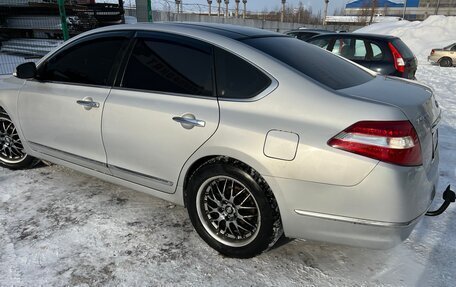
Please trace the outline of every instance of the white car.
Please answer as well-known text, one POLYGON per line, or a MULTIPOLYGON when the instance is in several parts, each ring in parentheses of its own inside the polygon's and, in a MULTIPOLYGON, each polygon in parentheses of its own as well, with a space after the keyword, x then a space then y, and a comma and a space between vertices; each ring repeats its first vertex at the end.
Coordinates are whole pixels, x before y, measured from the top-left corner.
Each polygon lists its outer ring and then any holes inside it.
POLYGON ((237 26, 175 23, 171 24, 134 24, 113 26, 94 30, 74 38, 46 56, 38 64, 28 63, 19 66, 15 75, 0 81, 0 164, 14 169, 31 167, 40 158, 186 206, 195 229, 208 244, 229 257, 251 257, 271 248, 281 235, 375 248, 389 248, 404 240, 427 211, 434 197, 438 178, 438 126, 440 111, 431 89, 415 82, 381 76, 320 48, 281 34, 237 26))

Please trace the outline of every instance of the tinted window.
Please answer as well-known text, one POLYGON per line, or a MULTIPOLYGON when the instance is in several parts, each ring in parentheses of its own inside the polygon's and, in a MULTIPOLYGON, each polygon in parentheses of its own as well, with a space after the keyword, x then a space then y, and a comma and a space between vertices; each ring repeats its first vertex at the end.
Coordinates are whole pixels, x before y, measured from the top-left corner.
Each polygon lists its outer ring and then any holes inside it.
POLYGON ((305 32, 300 32, 302 33, 298 33, 297 38, 304 41, 316 35, 317 35, 317 33, 305 32))
POLYGON ((342 89, 362 84, 372 79, 374 76, 353 64, 337 56, 327 52, 315 46, 293 38, 285 37, 270 37, 266 38, 255 38, 243 40, 245 43, 262 51, 281 61, 320 83, 334 89, 342 89))
POLYGON ((122 86, 128 88, 154 91, 205 96, 212 96, 212 84, 211 53, 210 46, 193 40, 181 37, 177 38, 170 36, 161 36, 163 37, 145 38, 138 39, 128 62, 123 79, 122 86))
POLYGON ((123 48, 128 42, 128 38, 100 38, 83 42, 75 45, 57 54, 39 68, 39 80, 52 81, 98 85, 112 85, 109 83, 114 63, 118 57, 123 48))
POLYGON ((451 51, 456 51, 456 45, 454 45, 451 49, 451 51))
POLYGON ((320 39, 317 39, 309 41, 309 43, 310 43, 324 49, 327 49, 328 46, 330 41, 330 38, 322 38, 324 39, 318 38, 320 39))
POLYGON ((224 98, 250 98, 255 96, 268 87, 271 83, 270 78, 253 66, 237 56, 220 49, 216 49, 215 53, 216 73, 217 91, 218 96, 224 98))
POLYGON ((393 42, 393 44, 398 50, 402 56, 403 58, 407 59, 414 58, 414 56, 413 52, 409 49, 407 45, 399 39, 395 39, 393 42))

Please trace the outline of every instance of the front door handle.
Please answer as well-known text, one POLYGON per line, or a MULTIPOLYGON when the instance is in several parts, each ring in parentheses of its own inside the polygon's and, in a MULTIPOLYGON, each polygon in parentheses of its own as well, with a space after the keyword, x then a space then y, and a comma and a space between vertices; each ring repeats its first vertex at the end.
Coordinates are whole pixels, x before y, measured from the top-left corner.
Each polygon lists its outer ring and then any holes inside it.
POLYGON ((205 127, 206 123, 205 121, 194 118, 196 117, 192 114, 186 114, 182 116, 176 116, 172 118, 175 121, 181 124, 182 126, 183 127, 187 129, 191 129, 196 126, 197 127, 205 127))
POLYGON ((83 109, 89 110, 93 108, 99 108, 100 106, 101 105, 97 102, 94 102, 92 98, 90 97, 86 97, 81 100, 77 100, 77 104, 81 105, 85 108, 83 109))

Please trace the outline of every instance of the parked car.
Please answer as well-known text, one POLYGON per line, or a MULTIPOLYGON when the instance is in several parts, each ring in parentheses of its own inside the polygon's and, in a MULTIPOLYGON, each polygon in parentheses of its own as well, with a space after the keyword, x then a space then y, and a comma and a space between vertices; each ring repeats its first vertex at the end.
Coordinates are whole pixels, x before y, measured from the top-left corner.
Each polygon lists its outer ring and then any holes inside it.
POLYGON ((326 34, 313 37, 306 41, 325 49, 337 55, 344 57, 376 72, 383 75, 389 75, 411 79, 415 79, 415 75, 417 68, 417 60, 413 53, 401 39, 393 36, 369 34, 345 33, 335 33, 331 34, 326 34))
POLYGON ((431 50, 430 56, 428 56, 428 61, 429 61, 433 63, 438 64, 442 67, 447 67, 456 66, 456 43, 447 46, 443 48, 438 49, 436 48, 431 50))
POLYGON ((425 86, 400 79, 383 77, 317 47, 281 34, 251 28, 216 24, 135 24, 111 26, 84 33, 70 40, 35 64, 25 63, 17 67, 15 75, 0 80, 0 164, 11 169, 30 168, 40 159, 52 162, 186 206, 191 222, 202 239, 222 254, 233 257, 252 257, 270 248, 282 235, 373 248, 389 248, 405 240, 431 204, 437 183, 439 158, 437 132, 440 113, 432 91, 425 86))
POLYGON ((290 30, 292 31, 287 31, 285 34, 301 40, 305 41, 310 38, 315 36, 323 34, 332 33, 332 32, 327 30, 321 29, 301 28, 300 29, 290 30))

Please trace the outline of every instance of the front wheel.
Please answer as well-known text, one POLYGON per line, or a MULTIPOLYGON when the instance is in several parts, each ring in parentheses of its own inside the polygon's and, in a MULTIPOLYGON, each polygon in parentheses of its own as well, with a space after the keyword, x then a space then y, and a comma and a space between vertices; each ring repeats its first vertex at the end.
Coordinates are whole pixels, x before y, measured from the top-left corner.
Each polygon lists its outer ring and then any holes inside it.
POLYGON ((22 169, 32 167, 39 161, 25 153, 24 148, 19 137, 17 130, 14 124, 10 118, 5 113, 0 113, 0 166, 12 169, 22 169))
POLYGON ((250 171, 242 164, 212 161, 199 168, 190 178, 186 199, 188 212, 193 225, 198 233, 209 245, 222 254, 229 257, 246 258, 252 257, 266 250, 273 245, 282 234, 282 229, 280 217, 277 205, 271 191, 264 181, 254 171, 250 171))

